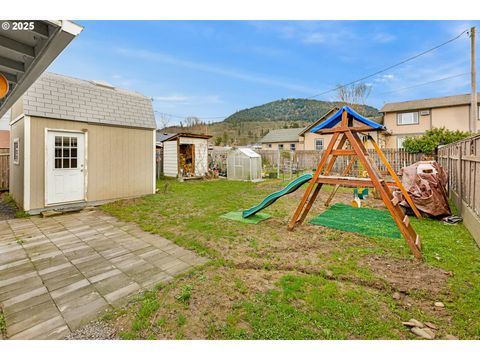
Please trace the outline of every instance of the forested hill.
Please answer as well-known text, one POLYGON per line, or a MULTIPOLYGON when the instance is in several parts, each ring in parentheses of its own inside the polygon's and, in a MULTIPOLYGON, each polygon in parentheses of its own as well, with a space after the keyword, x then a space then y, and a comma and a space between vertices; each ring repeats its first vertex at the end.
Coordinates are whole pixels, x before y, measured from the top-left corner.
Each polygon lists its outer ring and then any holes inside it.
MULTIPOLYGON (((323 101, 297 98, 295 99, 283 99, 271 102, 258 106, 247 109, 241 110, 227 117, 224 121, 232 123, 256 121, 301 121, 312 122, 318 119, 322 116, 334 106, 340 105, 336 102, 323 101)), ((362 115, 369 117, 374 117, 380 115, 377 109, 366 104, 363 108, 362 115)))

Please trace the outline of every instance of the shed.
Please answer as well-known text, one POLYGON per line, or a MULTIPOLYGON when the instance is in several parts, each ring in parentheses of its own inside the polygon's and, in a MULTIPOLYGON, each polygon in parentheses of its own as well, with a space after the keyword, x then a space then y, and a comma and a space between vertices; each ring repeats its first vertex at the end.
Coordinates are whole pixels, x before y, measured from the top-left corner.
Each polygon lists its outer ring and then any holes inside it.
POLYGON ((261 181, 262 179, 262 159, 260 155, 254 151, 248 148, 237 148, 230 151, 227 156, 227 180, 261 181))
POLYGON ((155 136, 156 126, 151 99, 140 94, 99 82, 83 80, 46 72, 25 92, 11 108, 10 131, 11 135, 10 192, 17 204, 26 211, 33 214, 49 209, 76 207, 88 204, 94 205, 109 201, 155 193, 155 136))
POLYGON ((157 134, 157 139, 160 138, 163 145, 163 174, 168 177, 189 178, 202 177, 206 175, 208 171, 208 139, 212 137, 210 135, 187 133, 162 134, 157 134))

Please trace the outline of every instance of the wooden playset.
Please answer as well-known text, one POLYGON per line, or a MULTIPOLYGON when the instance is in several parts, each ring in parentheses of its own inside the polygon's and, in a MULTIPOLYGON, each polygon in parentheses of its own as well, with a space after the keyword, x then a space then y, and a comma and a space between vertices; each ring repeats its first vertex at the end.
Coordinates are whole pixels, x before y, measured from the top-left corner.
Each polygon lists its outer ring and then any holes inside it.
POLYGON ((386 181, 369 155, 365 145, 359 137, 359 133, 367 133, 377 131, 386 131, 385 127, 362 116, 345 105, 334 115, 312 129, 311 132, 322 134, 332 134, 331 141, 319 162, 316 170, 288 226, 288 230, 293 230, 296 225, 304 221, 316 198, 323 184, 335 185, 326 202, 327 207, 333 198, 339 186, 374 187, 384 202, 414 256, 418 259, 422 259, 420 238, 411 225, 408 217, 404 212, 399 204, 400 200, 398 196, 395 196, 390 186, 396 187, 401 193, 417 217, 422 216, 378 145, 371 136, 367 134, 367 142, 370 142, 387 170, 393 181, 386 181), (330 176, 329 174, 338 156, 350 156, 349 162, 340 176, 330 176), (356 161, 360 162, 369 177, 360 178, 347 176, 351 170, 353 165, 356 161))

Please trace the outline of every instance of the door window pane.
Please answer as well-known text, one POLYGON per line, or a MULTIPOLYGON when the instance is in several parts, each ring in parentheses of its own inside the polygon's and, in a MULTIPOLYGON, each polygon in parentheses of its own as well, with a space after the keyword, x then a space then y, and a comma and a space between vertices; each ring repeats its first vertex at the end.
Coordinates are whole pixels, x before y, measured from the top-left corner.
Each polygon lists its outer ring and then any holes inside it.
POLYGON ((78 142, 76 137, 64 136, 55 136, 55 144, 54 159, 55 169, 76 169, 78 165, 78 148, 77 146, 78 142))

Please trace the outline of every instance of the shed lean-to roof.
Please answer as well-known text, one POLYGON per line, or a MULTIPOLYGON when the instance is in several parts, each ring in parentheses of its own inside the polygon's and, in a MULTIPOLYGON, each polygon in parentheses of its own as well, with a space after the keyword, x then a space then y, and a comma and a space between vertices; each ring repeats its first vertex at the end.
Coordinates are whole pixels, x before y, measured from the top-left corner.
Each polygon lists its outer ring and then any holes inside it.
POLYGON ((369 119, 364 117, 356 112, 348 106, 343 106, 343 107, 336 112, 336 113, 320 124, 311 129, 310 132, 315 133, 323 129, 328 129, 333 127, 339 123, 342 119, 342 114, 345 112, 352 118, 357 121, 373 128, 374 129, 383 130, 387 129, 384 126, 369 119))
POLYGON ((177 137, 195 138, 204 139, 208 139, 212 137, 211 135, 182 132, 176 133, 162 133, 158 131, 157 130, 156 138, 156 142, 159 143, 169 140, 173 140, 179 138, 177 137))
POLYGON ((306 128, 292 128, 288 129, 282 129, 272 130, 261 139, 259 143, 265 143, 288 142, 298 142, 300 133, 306 128))
MULTIPOLYGON (((441 97, 416 100, 400 102, 392 103, 388 103, 383 106, 379 111, 383 113, 390 112, 402 111, 415 110, 435 108, 442 107, 457 106, 462 105, 467 105, 471 103, 471 94, 460 94, 462 95, 457 95, 441 97)), ((480 92, 477 97, 480 99, 480 92)))
POLYGON ((26 92, 23 97, 24 114, 26 115, 101 124, 140 128, 155 129, 156 125, 151 98, 144 96, 140 94, 111 86, 105 83, 78 79, 51 73, 44 73, 26 92))

